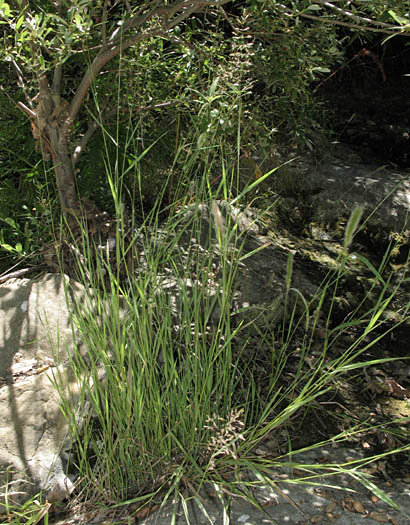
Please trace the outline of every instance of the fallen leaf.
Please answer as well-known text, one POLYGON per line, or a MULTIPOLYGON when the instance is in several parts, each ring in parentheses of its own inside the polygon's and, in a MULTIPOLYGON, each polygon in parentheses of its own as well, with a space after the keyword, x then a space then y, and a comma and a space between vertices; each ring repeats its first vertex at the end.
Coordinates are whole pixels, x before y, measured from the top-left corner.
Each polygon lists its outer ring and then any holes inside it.
POLYGON ((366 511, 362 503, 358 501, 353 501, 353 506, 354 510, 358 513, 364 514, 366 511))
POLYGON ((406 389, 403 387, 393 379, 391 378, 386 378, 386 382, 390 388, 391 392, 393 396, 399 399, 405 399, 410 398, 410 391, 406 389))
POLYGON ((387 523, 391 520, 387 516, 378 512, 371 512, 368 516, 368 518, 372 519, 377 522, 380 523, 387 523))
POLYGON ((310 518, 311 523, 319 523, 323 521, 323 516, 321 515, 315 515, 310 518))
POLYGON ((143 519, 146 517, 158 508, 158 505, 148 505, 146 506, 136 513, 135 512, 135 517, 139 519, 143 519))
POLYGON ((339 514, 327 513, 326 512, 326 517, 328 521, 333 522, 337 522, 339 520, 340 516, 339 514))
POLYGON ((328 513, 332 513, 335 509, 337 506, 335 502, 333 502, 329 504, 326 508, 326 512, 328 513))
POLYGON ((354 511, 353 502, 352 498, 348 497, 345 497, 343 501, 343 505, 345 509, 352 512, 354 511))

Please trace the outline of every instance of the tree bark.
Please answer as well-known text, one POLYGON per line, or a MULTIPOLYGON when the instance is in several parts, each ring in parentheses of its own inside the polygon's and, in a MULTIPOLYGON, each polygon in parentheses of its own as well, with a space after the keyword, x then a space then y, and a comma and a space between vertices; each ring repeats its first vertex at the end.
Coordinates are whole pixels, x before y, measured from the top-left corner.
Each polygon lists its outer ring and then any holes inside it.
POLYGON ((79 204, 75 182, 75 175, 71 157, 63 146, 60 143, 56 148, 55 154, 52 156, 53 166, 55 174, 57 187, 62 210, 65 215, 68 213, 75 214, 79 209, 79 204))
POLYGON ((75 214, 79 208, 79 202, 76 189, 74 167, 69 149, 68 138, 70 128, 66 124, 68 116, 68 103, 61 99, 58 93, 54 92, 50 89, 46 75, 43 74, 38 81, 40 87, 37 106, 35 112, 35 118, 32 122, 33 135, 37 144, 37 148, 42 151, 45 160, 52 160, 56 179, 56 183, 62 210, 64 214, 70 213, 75 214))

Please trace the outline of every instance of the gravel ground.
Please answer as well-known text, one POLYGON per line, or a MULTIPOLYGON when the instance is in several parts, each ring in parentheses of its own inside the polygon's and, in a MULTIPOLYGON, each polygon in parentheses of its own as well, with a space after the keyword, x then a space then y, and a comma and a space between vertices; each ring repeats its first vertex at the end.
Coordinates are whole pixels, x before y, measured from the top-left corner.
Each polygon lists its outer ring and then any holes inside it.
MULTIPOLYGON (((280 490, 265 486, 257 489, 255 495, 265 512, 257 509, 247 502, 236 498, 231 505, 229 515, 231 524, 249 525, 270 524, 293 524, 301 525, 317 523, 322 524, 333 523, 339 525, 369 525, 377 523, 390 523, 394 525, 410 524, 410 479, 405 481, 389 481, 378 476, 372 477, 372 482, 384 491, 409 517, 387 505, 349 475, 341 475, 318 478, 315 486, 288 483, 292 477, 288 466, 276 470, 271 474, 280 490), (348 490, 340 490, 337 485, 348 490)), ((194 503, 188 502, 187 509, 189 517, 189 523, 185 518, 182 505, 177 502, 178 514, 176 525, 190 524, 195 525, 210 524, 225 525, 222 509, 217 498, 204 491, 201 495, 210 518, 209 521, 194 503)), ((360 451, 350 449, 327 446, 293 456, 295 462, 307 464, 330 463, 343 463, 351 459, 358 459, 363 456, 360 451)), ((139 522, 139 525, 170 525, 174 506, 171 502, 139 522)))

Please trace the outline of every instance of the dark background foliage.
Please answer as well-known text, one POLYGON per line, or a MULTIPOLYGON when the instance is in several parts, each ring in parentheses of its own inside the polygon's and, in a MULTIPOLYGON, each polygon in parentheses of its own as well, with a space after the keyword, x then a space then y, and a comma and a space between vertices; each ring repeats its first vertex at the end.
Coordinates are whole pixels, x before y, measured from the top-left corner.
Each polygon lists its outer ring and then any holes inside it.
MULTIPOLYGON (((397 36, 386 41, 385 34, 319 21, 317 16, 338 21, 337 13, 326 11, 321 2, 286 2, 243 0, 195 14, 175 27, 166 36, 143 40, 109 62, 93 84, 74 128, 75 134, 85 133, 90 119, 101 120, 103 131, 94 134, 77 166, 77 184, 80 195, 93 201, 102 210, 113 212, 107 178, 107 169, 124 181, 124 202, 138 214, 151 207, 158 196, 158 188, 164 187, 165 204, 189 189, 192 179, 201 174, 201 162, 214 167, 216 177, 222 161, 231 168, 240 163, 256 162, 257 169, 279 162, 278 150, 297 152, 308 149, 319 157, 333 138, 359 145, 369 156, 390 138, 378 160, 410 162, 408 151, 408 85, 410 72, 408 38, 397 36), (238 129, 240 136, 240 148, 238 152, 238 129)), ((10 61, 13 35, 6 23, 1 26, 4 60, 0 66, 0 215, 1 269, 22 257, 35 255, 52 234, 51 218, 59 214, 52 166, 43 160, 41 151, 37 151, 27 116, 15 104, 24 100, 15 69, 10 61)), ((67 33, 59 35, 58 21, 49 19, 50 33, 41 38, 58 52, 44 51, 30 62, 30 52, 22 46, 18 56, 26 70, 27 89, 34 93, 35 67, 44 67, 47 72, 63 60, 63 99, 72 96, 92 58, 99 31, 89 30, 81 41, 74 28, 75 20, 66 20, 67 33)), ((374 2, 355 14, 392 23, 391 8, 398 15, 396 2, 374 2)), ((115 1, 108 14, 113 25, 125 16, 121 6, 115 1)), ((100 12, 97 1, 87 14, 91 28, 98 28, 100 12)), ((46 20, 51 4, 42 2, 39 11, 41 20, 46 20)))

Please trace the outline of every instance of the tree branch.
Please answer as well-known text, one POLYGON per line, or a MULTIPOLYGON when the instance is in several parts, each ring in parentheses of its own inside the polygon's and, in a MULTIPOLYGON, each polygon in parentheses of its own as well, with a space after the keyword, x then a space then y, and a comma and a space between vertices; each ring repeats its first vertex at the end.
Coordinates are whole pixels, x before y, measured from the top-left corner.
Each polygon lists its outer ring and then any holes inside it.
MULTIPOLYGON (((181 12, 177 20, 172 20, 172 27, 188 17, 194 12, 198 12, 207 7, 216 7, 221 6, 232 0, 179 0, 173 4, 167 5, 162 4, 158 1, 152 2, 150 10, 144 14, 137 14, 128 20, 112 34, 108 44, 116 44, 121 39, 121 35, 125 35, 128 31, 140 27, 148 21, 158 16, 167 22, 167 28, 169 23, 176 13, 181 12)), ((142 13, 141 9, 138 13, 142 13)))
POLYGON ((234 32, 238 31, 237 30, 237 29, 234 25, 231 20, 228 16, 226 12, 222 7, 223 6, 218 6, 218 10, 234 32))
POLYGON ((102 43, 104 47, 107 45, 107 33, 106 29, 107 21, 107 15, 108 1, 110 0, 106 0, 104 1, 102 19, 101 21, 102 25, 101 31, 102 29, 102 43))
POLYGON ((78 142, 74 149, 72 156, 72 161, 74 167, 79 159, 81 154, 84 150, 87 144, 96 131, 100 127, 100 123, 96 120, 90 123, 87 130, 78 142))
POLYGON ((360 23, 364 22, 366 24, 370 24, 378 26, 383 27, 390 30, 397 30, 398 28, 397 26, 379 21, 356 15, 351 12, 344 9, 340 8, 329 2, 325 0, 313 0, 315 4, 319 4, 334 10, 341 15, 347 17, 360 23))
POLYGON ((62 82, 62 64, 58 64, 55 68, 54 71, 53 80, 52 91, 54 95, 59 95, 61 94, 62 82))
MULTIPOLYGON (((61 94, 62 84, 62 73, 63 69, 62 64, 58 64, 55 68, 54 71, 52 89, 52 94, 55 95, 59 95, 61 94)), ((62 14, 62 9, 61 0, 56 0, 54 4, 57 12, 60 17, 62 14)))
POLYGON ((41 109, 45 118, 52 114, 53 109, 52 96, 49 85, 47 77, 45 73, 42 73, 39 78, 39 83, 40 93, 39 102, 41 105, 41 109))
POLYGON ((24 96, 31 109, 33 109, 34 108, 32 100, 28 93, 27 87, 24 81, 23 74, 20 68, 14 59, 10 62, 12 62, 14 68, 15 68, 17 76, 17 82, 18 86, 22 89, 24 96))
MULTIPOLYGON (((157 36, 165 36, 168 31, 195 12, 199 11, 203 7, 219 6, 229 2, 231 0, 198 0, 193 2, 192 0, 180 0, 176 3, 171 5, 157 5, 144 15, 134 16, 114 31, 108 41, 107 46, 102 48, 83 77, 79 86, 73 98, 68 111, 68 117, 65 124, 65 132, 68 132, 77 116, 87 92, 104 65, 129 47, 144 40, 157 36), (145 31, 131 37, 124 39, 124 35, 132 29, 139 27, 152 18, 161 15, 165 19, 167 23, 166 27, 145 31), (173 17, 180 9, 182 12, 169 23, 169 17, 173 17)), ((152 5, 159 3, 155 2, 152 5)))
POLYGON ((184 8, 185 4, 187 4, 187 0, 179 0, 175 5, 159 5, 160 1, 155 1, 151 3, 151 6, 156 6, 150 8, 145 14, 141 14, 147 9, 143 8, 116 30, 112 34, 109 41, 109 44, 114 44, 125 34, 132 29, 140 27, 148 21, 156 16, 169 16, 172 8, 178 10, 184 8))
POLYGON ((402 27, 400 27, 400 30, 386 30, 388 29, 370 27, 341 21, 324 17, 320 17, 303 13, 297 13, 297 15, 306 18, 328 24, 346 27, 361 31, 367 31, 386 34, 389 35, 399 35, 403 36, 410 37, 410 32, 404 32, 402 27))
POLYGON ((68 117, 65 124, 65 131, 68 131, 71 127, 80 109, 84 99, 91 85, 105 64, 118 55, 125 49, 138 42, 151 37, 164 35, 162 29, 138 35, 123 42, 122 45, 116 45, 100 51, 83 77, 68 110, 68 117))
POLYGON ((35 112, 26 106, 25 105, 25 104, 19 101, 18 103, 17 101, 17 106, 32 119, 36 119, 37 116, 35 112))

